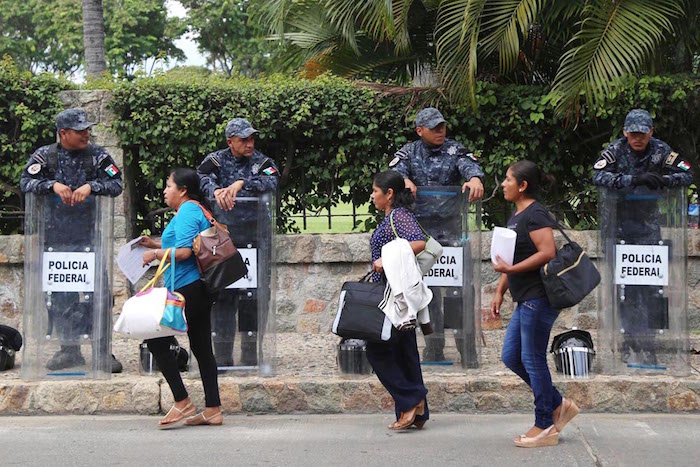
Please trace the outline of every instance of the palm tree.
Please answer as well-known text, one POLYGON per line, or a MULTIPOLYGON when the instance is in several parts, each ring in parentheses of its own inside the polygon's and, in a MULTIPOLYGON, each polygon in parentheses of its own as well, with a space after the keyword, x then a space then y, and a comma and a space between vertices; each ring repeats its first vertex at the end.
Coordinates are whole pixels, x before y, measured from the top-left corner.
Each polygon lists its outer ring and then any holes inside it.
POLYGON ((102 0, 82 0, 83 12, 83 35, 87 77, 88 76, 98 75, 106 71, 105 46, 105 32, 103 12, 102 0))
POLYGON ((267 26, 275 39, 292 43, 286 66, 301 66, 311 74, 328 71, 347 77, 390 78, 405 85, 427 69, 437 77, 445 95, 454 102, 465 103, 476 109, 476 80, 485 78, 550 84, 559 114, 578 114, 582 95, 593 105, 603 102, 611 89, 623 76, 642 72, 661 43, 673 38, 674 22, 683 16, 689 0, 260 0, 256 4, 258 21, 267 26))

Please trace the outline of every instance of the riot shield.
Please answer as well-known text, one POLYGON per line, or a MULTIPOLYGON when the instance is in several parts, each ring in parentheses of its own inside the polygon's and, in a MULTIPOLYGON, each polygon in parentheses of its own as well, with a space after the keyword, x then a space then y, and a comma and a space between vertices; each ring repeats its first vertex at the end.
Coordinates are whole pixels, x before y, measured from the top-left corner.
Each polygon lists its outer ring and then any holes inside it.
POLYGON ((469 204, 468 193, 462 193, 461 187, 418 186, 414 212, 422 227, 443 246, 443 255, 424 278, 425 283, 432 289, 434 297, 429 306, 431 323, 434 333, 423 336, 424 345, 421 356, 424 365, 448 365, 459 364, 464 368, 477 368, 479 364, 481 333, 480 305, 481 223, 480 202, 469 204))
POLYGON ((111 346, 113 230, 113 198, 101 196, 90 196, 82 203, 71 206, 65 205, 57 195, 38 196, 30 193, 26 195, 25 240, 25 272, 24 325, 25 343, 23 350, 21 377, 34 380, 61 378, 91 378, 106 379, 111 376, 111 346))
MULTIPOLYGON (((235 207, 229 211, 222 211, 213 199, 209 201, 214 216, 218 222, 227 225, 231 239, 242 255, 248 268, 248 274, 219 293, 212 308, 212 342, 219 372, 248 372, 268 376, 273 374, 275 351, 275 290, 276 270, 274 239, 276 205, 273 194, 266 193, 258 197, 237 197, 235 207)), ((190 365, 191 369, 198 366, 190 365)))
POLYGON ((601 280, 598 299, 599 333, 600 343, 596 358, 600 371, 613 374, 622 374, 643 372, 652 373, 687 374, 689 370, 688 348, 686 269, 687 264, 686 223, 686 204, 685 187, 651 190, 645 187, 619 189, 600 189, 599 194, 599 240, 601 280))

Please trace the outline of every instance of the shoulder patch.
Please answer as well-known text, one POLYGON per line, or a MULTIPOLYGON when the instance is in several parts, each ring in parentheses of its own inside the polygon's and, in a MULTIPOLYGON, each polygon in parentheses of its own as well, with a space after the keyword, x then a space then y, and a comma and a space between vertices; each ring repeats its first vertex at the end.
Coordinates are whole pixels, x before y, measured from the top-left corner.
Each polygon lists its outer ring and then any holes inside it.
POLYGON ((395 158, 403 159, 407 159, 409 157, 408 153, 404 148, 400 148, 395 154, 395 158))
POLYGON ((594 169, 598 170, 602 169, 606 167, 608 162, 607 161, 605 158, 600 158, 594 165, 594 169))
POLYGON ((400 157, 396 156, 390 161, 389 166, 390 168, 396 166, 400 161, 401 160, 400 157))
POLYGON ((213 154, 208 157, 208 159, 217 167, 221 167, 221 161, 218 155, 217 154, 213 154))
POLYGON ((104 170, 109 176, 113 178, 117 176, 119 174, 119 170, 116 166, 115 164, 111 164, 104 169, 104 170))
POLYGON ((37 152, 36 151, 33 155, 33 159, 37 162, 41 164, 41 165, 45 165, 46 164, 46 160, 45 159, 42 155, 37 152))
POLYGON ((42 165, 38 163, 36 163, 31 165, 27 168, 27 172, 31 175, 35 175, 39 173, 41 171, 42 165))
POLYGON ((269 158, 266 157, 264 161, 260 164, 254 165, 252 169, 255 174, 262 173, 269 176, 279 176, 279 172, 275 167, 273 161, 269 158))
POLYGON ((688 171, 691 167, 691 165, 687 162, 685 160, 681 160, 678 164, 677 167, 685 171, 688 171))
POLYGON ((613 163, 616 161, 615 156, 612 151, 608 150, 606 150, 601 153, 601 157, 604 158, 607 163, 613 163))
POLYGON ((457 154, 458 150, 456 146, 450 146, 446 151, 448 155, 453 155, 457 154))
POLYGON ((675 162, 679 155, 677 152, 671 152, 667 157, 665 161, 665 164, 670 166, 674 165, 675 162))

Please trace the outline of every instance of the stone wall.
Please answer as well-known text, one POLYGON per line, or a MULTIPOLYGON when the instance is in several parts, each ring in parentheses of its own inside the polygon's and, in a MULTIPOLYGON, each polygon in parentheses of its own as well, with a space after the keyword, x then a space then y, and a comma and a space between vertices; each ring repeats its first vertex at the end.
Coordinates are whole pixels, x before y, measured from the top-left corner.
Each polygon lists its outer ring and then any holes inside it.
MULTIPOLYGON (((346 280, 357 280, 368 270, 370 255, 368 234, 338 234, 334 235, 286 235, 277 237, 277 286, 276 290, 277 306, 276 311, 278 332, 329 333, 335 315, 340 287, 346 280)), ((21 322, 23 271, 23 237, 19 235, 0 236, 0 322, 19 327, 21 322)), ((483 232, 482 243, 481 300, 483 313, 482 323, 485 330, 500 329, 506 325, 513 307, 509 301, 504 304, 502 318, 496 321, 490 319, 487 312, 499 275, 494 272, 486 255, 490 248, 490 232, 483 232)), ((700 232, 689 231, 688 285, 689 297, 689 328, 700 331, 700 232)), ((574 326, 590 330, 597 326, 596 309, 596 296, 594 292, 577 306, 563 312, 555 325, 562 329, 574 326)), ((595 231, 571 232, 572 239, 588 250, 590 257, 597 257, 595 231)), ((127 294, 127 288, 122 277, 115 280, 115 291, 123 300, 127 294)), ((118 302, 114 312, 120 311, 121 306, 118 302)), ((561 236, 557 233, 557 243, 561 243, 561 236)))

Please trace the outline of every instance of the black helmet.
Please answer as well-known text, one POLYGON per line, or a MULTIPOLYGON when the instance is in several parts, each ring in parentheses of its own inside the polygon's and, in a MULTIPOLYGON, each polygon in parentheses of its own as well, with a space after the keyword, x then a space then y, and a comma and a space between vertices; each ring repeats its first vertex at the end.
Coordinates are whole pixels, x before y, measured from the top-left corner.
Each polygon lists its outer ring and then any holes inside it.
POLYGON ((14 368, 15 362, 15 353, 20 350, 22 345, 22 338, 20 333, 14 328, 4 325, 0 325, 0 371, 2 371, 14 368))
POLYGON ((566 375, 574 377, 587 377, 592 366, 592 359, 595 354, 593 342, 590 332, 574 329, 573 330, 557 335, 553 339, 550 351, 554 356, 557 371, 566 375))
MULTIPOLYGON (((179 346, 177 339, 173 335, 169 339, 169 351, 174 354, 178 364, 179 371, 188 371, 189 355, 187 350, 179 346)), ((143 371, 148 375, 160 370, 157 364, 149 351, 147 343, 145 341, 140 344, 140 358, 143 371)))
POLYGON ((343 338, 337 346, 337 359, 340 371, 345 374, 370 374, 372 370, 366 356, 366 341, 358 339, 343 338))

